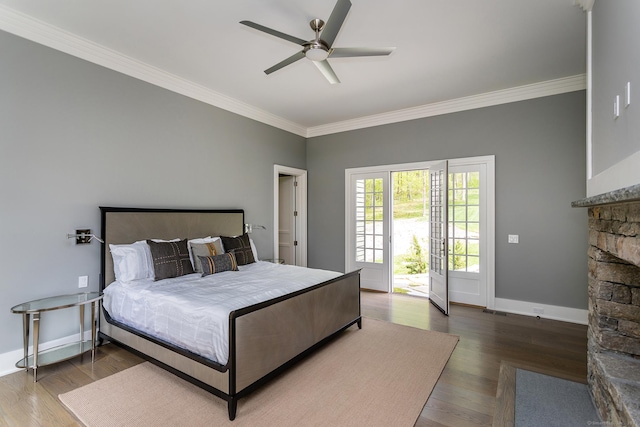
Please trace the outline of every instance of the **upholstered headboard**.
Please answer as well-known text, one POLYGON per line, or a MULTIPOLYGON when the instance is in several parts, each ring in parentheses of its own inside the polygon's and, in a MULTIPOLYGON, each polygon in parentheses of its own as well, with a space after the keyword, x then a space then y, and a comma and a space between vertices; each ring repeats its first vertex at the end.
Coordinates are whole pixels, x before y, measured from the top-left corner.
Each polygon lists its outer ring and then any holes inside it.
POLYGON ((185 238, 190 239, 209 236, 233 236, 242 234, 244 230, 244 211, 240 209, 216 210, 194 210, 125 208, 111 207, 100 207, 101 213, 101 237, 106 242, 102 245, 101 256, 100 290, 114 281, 113 261, 109 249, 109 244, 127 244, 146 239, 164 239, 185 238))

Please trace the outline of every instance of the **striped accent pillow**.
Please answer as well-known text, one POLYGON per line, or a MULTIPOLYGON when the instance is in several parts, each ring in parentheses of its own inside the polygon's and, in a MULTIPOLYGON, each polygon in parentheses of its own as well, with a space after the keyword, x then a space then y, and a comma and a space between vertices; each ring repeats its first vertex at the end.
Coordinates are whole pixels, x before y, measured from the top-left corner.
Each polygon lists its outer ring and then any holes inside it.
POLYGON ((235 255, 232 253, 224 253, 224 254, 213 256, 200 256, 198 257, 202 267, 202 277, 226 271, 238 271, 238 266, 235 255))
POLYGON ((191 249, 193 256, 194 266, 194 270, 199 273, 203 272, 200 257, 204 256, 205 257, 219 255, 225 252, 218 248, 220 240, 215 243, 212 242, 200 244, 191 244, 191 249))

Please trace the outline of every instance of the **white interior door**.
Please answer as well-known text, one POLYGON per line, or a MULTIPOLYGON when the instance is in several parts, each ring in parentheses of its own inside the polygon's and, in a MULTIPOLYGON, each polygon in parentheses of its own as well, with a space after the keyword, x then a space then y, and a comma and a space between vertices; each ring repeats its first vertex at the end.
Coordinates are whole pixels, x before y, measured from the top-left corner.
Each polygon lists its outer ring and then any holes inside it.
POLYGON ((274 201, 273 206, 274 210, 273 217, 273 258, 281 259, 280 250, 280 177, 285 176, 291 176, 294 181, 293 190, 293 195, 284 195, 285 198, 289 197, 295 202, 294 229, 294 245, 295 265, 307 267, 307 171, 300 169, 279 165, 274 165, 274 201))
POLYGON ((362 288, 386 292, 390 291, 389 217, 389 172, 374 172, 351 175, 350 191, 347 200, 347 244, 346 265, 347 271, 361 269, 360 279, 362 288))
POLYGON ((430 249, 429 276, 430 284, 429 297, 432 303, 441 310, 444 314, 448 315, 449 309, 448 266, 448 211, 447 207, 448 191, 448 164, 446 160, 433 165, 429 168, 430 186, 430 249))
POLYGON ((296 259, 295 242, 296 238, 295 215, 296 208, 295 197, 295 177, 291 176, 281 176, 279 180, 279 221, 278 234, 279 258, 283 260, 285 264, 296 265, 296 259))

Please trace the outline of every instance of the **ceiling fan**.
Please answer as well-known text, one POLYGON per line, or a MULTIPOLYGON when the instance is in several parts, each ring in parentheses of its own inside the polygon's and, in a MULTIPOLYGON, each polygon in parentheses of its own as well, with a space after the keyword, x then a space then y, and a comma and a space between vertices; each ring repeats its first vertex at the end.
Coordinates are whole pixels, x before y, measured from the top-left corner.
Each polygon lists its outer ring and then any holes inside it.
POLYGON ((264 71, 268 75, 305 57, 313 62, 331 84, 341 83, 326 58, 362 57, 367 56, 385 56, 391 54, 396 47, 382 48, 334 48, 333 44, 338 33, 342 26, 351 7, 351 0, 338 0, 327 22, 320 19, 314 19, 310 21, 310 25, 315 34, 315 38, 309 41, 298 38, 246 20, 239 23, 302 46, 303 50, 280 62, 264 71))

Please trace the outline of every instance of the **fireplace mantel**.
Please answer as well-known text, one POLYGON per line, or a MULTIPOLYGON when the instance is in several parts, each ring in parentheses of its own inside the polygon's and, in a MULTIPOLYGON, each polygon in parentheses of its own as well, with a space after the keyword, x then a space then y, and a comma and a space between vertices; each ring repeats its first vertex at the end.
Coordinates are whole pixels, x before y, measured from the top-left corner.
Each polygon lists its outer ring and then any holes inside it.
POLYGON ((572 202, 572 207, 592 207, 604 205, 622 203, 640 201, 640 184, 613 191, 572 202))

